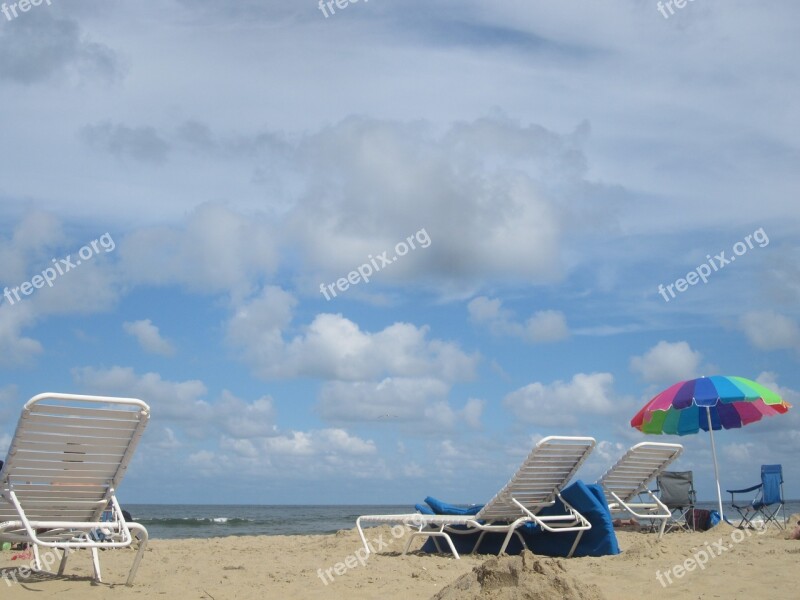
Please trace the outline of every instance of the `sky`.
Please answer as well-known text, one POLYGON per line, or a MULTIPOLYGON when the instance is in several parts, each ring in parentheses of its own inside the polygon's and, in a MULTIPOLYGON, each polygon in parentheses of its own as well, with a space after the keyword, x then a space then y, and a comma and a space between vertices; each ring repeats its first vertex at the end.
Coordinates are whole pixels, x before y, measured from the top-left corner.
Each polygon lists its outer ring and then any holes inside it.
MULTIPOLYGON (((647 436, 629 427, 632 416, 656 393, 683 379, 718 374, 752 378, 800 405, 800 148, 798 2, 776 0, 767 7, 738 0, 698 0, 664 13, 650 0, 544 2, 531 0, 367 0, 322 6, 313 0, 166 1, 50 0, 0 15, 0 356, 0 456, 5 455, 24 401, 45 391, 138 397, 150 404, 152 417, 119 494, 123 503, 408 504, 432 495, 455 503, 485 502, 503 485, 536 442, 547 435, 590 435, 599 443, 578 477, 592 483, 630 446, 641 441, 681 442, 686 449, 674 468, 692 470, 701 501, 716 496, 708 435, 647 436)), ((756 484, 763 463, 783 463, 787 498, 800 498, 800 417, 797 409, 716 436, 723 490, 756 484)))

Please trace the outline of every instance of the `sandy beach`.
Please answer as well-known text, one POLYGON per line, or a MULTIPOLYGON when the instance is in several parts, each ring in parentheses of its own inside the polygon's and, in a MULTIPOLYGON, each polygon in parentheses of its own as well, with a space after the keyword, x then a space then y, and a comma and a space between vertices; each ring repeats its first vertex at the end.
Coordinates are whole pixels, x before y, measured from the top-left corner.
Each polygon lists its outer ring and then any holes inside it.
MULTIPOLYGON (((787 539, 787 533, 773 528, 763 534, 736 530, 724 524, 704 533, 669 532, 660 542, 654 534, 618 531, 621 555, 596 558, 552 559, 528 554, 523 557, 464 556, 460 561, 446 556, 412 554, 400 557, 404 540, 394 538, 388 526, 370 530, 370 538, 382 537, 386 547, 362 566, 355 555, 361 546, 355 529, 322 536, 273 536, 216 538, 208 540, 153 540, 149 546, 133 587, 123 585, 133 553, 132 549, 101 552, 104 584, 92 584, 89 554, 83 551, 70 558, 65 578, 32 576, 25 580, 0 582, 3 598, 148 598, 160 596, 194 599, 327 598, 370 599, 439 598, 557 598, 634 600, 646 593, 652 599, 708 599, 791 598, 800 586, 800 572, 797 568, 800 541, 787 539)), ((13 552, 0 552, 0 569, 11 576, 23 561, 10 561, 13 552)))

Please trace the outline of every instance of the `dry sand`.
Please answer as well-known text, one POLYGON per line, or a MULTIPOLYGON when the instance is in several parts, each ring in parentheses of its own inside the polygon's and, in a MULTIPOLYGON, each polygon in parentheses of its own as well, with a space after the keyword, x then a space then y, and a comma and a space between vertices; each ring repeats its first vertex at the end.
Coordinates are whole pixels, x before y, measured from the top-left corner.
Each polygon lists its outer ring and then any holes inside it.
MULTIPOLYGON (((709 599, 800 598, 800 541, 787 539, 788 533, 771 529, 763 535, 741 532, 723 524, 705 533, 669 533, 660 542, 652 533, 618 532, 622 555, 596 558, 550 559, 531 555, 501 558, 466 556, 459 561, 446 556, 416 555, 399 556, 404 540, 394 539, 388 526, 370 530, 370 538, 381 534, 388 546, 361 566, 354 556, 361 546, 355 529, 325 536, 274 536, 218 538, 209 540, 151 541, 133 587, 123 585, 133 554, 133 550, 101 551, 104 584, 94 585, 90 580, 90 555, 84 551, 71 556, 65 577, 34 577, 9 585, 0 579, 0 597, 9 600, 40 598, 82 599, 105 598, 255 599, 313 599, 317 598, 376 599, 440 598, 446 600, 458 598, 608 600, 709 599), (328 569, 350 557, 355 566, 325 585, 317 571, 328 569), (712 552, 702 570, 697 567, 678 578, 672 569, 696 555, 702 561, 702 552, 712 552), (663 586, 657 579, 657 571, 670 573, 671 584, 662 574, 663 586)), ((0 552, 0 570, 12 574, 22 561, 11 561, 12 552, 0 552)))

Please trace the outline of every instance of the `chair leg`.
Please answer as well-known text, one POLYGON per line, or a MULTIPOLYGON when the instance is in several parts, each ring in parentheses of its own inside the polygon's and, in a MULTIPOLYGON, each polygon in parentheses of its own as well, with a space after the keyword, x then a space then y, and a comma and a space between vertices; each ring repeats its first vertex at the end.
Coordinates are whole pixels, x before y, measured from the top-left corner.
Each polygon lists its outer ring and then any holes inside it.
POLYGON ((142 526, 136 527, 137 524, 129 524, 129 529, 137 531, 136 536, 139 541, 137 552, 127 579, 126 585, 130 586, 133 582, 137 572, 148 542, 148 534, 146 529, 142 526))
POLYGON ((65 548, 60 551, 62 551, 62 555, 57 574, 60 576, 63 576, 65 569, 67 561, 68 556, 71 550, 69 548, 65 548))
POLYGON ((40 556, 39 552, 39 548, 37 544, 33 544, 33 565, 35 571, 42 571, 40 556))
POLYGON ((658 534, 658 538, 656 538, 660 540, 663 537, 667 524, 668 519, 664 518, 665 519, 661 519, 661 524, 659 528, 658 534))
POLYGON ((92 558, 92 562, 94 574, 94 580, 99 583, 103 582, 102 581, 99 560, 99 553, 97 547, 91 547, 90 550, 92 558))
POLYGON ((411 540, 414 537, 422 535, 433 537, 435 542, 438 551, 440 548, 435 538, 440 537, 445 539, 455 559, 460 559, 460 557, 449 534, 444 531, 444 525, 437 531, 421 531, 412 533, 406 545, 406 548, 402 554, 405 554, 410 546, 411 540))
POLYGON ((585 531, 579 531, 573 544, 567 556, 567 558, 571 558, 573 555, 584 532, 585 531))
POLYGON ((470 554, 475 554, 477 551, 487 531, 483 530, 479 535, 479 537, 474 546, 470 554))
POLYGON ((516 530, 515 529, 511 529, 507 534, 500 549, 498 553, 498 555, 505 553, 506 550, 511 538, 516 530))

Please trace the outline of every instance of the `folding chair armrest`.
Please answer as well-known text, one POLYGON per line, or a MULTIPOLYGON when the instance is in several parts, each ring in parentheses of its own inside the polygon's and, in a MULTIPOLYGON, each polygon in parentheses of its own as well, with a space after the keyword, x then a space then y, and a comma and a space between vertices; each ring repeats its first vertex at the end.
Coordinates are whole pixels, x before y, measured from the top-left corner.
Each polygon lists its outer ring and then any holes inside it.
POLYGON ((737 490, 725 490, 729 493, 733 494, 742 493, 746 493, 754 491, 761 488, 764 484, 758 484, 751 487, 743 489, 737 490))

